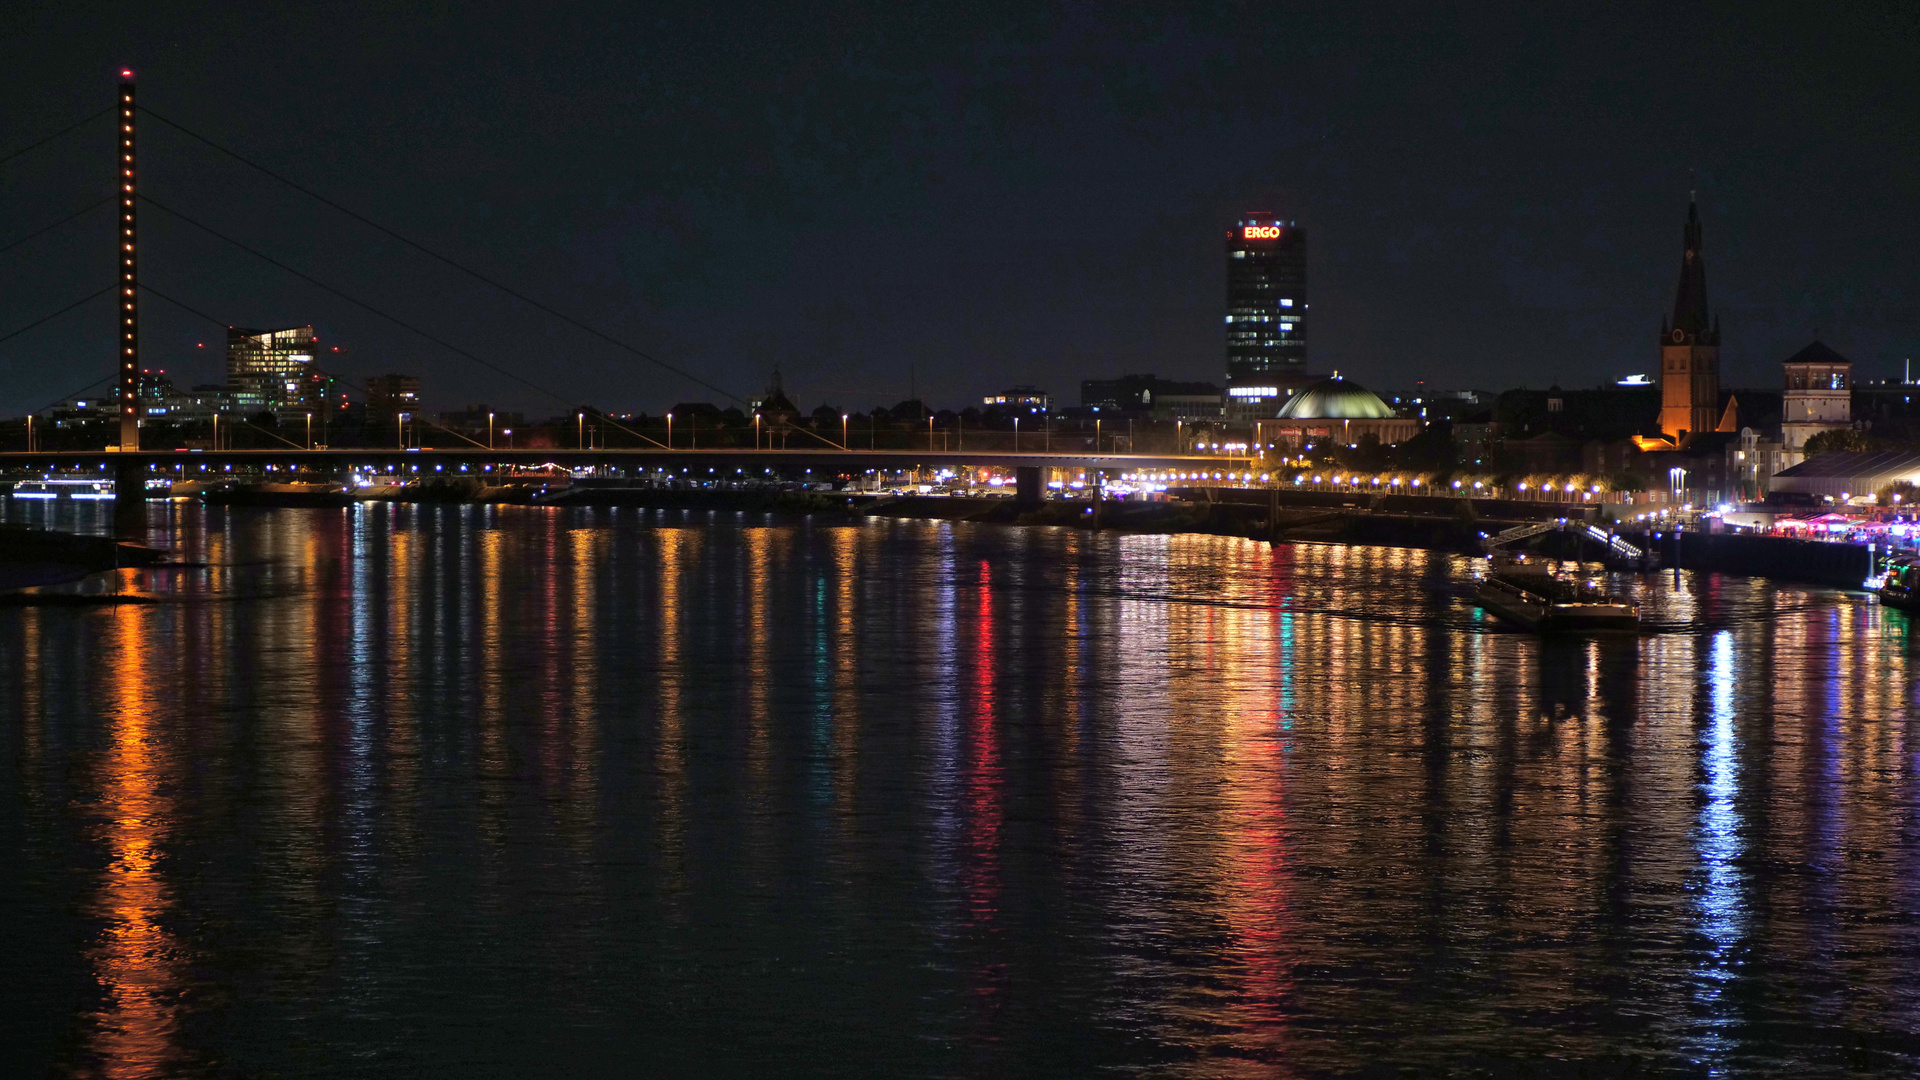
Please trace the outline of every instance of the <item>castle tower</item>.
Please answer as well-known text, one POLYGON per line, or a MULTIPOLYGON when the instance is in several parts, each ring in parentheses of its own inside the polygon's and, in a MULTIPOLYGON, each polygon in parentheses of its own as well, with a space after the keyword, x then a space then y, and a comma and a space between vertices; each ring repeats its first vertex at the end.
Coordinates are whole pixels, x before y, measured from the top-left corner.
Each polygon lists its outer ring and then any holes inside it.
POLYGON ((1807 440, 1815 434, 1851 426, 1851 362, 1821 342, 1815 341, 1783 363, 1785 382, 1782 422, 1783 447, 1796 464, 1807 440))
POLYGON ((1684 233, 1683 259, 1671 320, 1663 320, 1661 335, 1661 432, 1678 443, 1693 434, 1714 431, 1718 423, 1718 378, 1720 331, 1717 320, 1710 320, 1705 283, 1701 228, 1696 203, 1691 198, 1684 233))

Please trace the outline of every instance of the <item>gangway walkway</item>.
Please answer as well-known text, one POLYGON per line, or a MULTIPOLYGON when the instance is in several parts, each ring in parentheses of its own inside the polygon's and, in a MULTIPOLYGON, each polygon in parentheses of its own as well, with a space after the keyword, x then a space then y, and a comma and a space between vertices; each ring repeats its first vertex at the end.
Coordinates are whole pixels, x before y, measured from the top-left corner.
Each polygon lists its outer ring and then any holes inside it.
POLYGON ((1531 523, 1512 527, 1488 538, 1483 538, 1483 548, 1489 551, 1522 540, 1551 531, 1563 529, 1565 525, 1564 520, 1531 523))
POLYGON ((1531 523, 1513 527, 1482 540, 1482 548, 1489 552, 1526 539, 1553 531, 1571 532, 1580 537, 1602 545, 1610 559, 1642 566, 1647 565, 1648 555, 1644 550, 1618 536, 1591 524, 1576 525, 1565 519, 1531 523))

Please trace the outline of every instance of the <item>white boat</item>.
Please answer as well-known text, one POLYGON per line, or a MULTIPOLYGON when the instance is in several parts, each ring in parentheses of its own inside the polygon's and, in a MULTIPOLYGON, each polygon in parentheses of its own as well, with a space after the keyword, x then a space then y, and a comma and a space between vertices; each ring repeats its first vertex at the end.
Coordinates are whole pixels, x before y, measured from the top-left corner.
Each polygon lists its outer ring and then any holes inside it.
POLYGON ((10 493, 12 498, 30 500, 51 500, 62 499, 85 500, 111 500, 114 496, 114 482, 106 477, 56 477, 50 476, 35 480, 19 481, 10 493))

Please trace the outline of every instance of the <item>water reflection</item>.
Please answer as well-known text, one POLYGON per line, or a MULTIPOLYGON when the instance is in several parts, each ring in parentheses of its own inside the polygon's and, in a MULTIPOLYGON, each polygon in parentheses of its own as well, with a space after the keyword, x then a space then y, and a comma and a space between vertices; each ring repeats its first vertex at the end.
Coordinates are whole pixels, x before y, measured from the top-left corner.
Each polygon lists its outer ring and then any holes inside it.
POLYGON ((300 1074, 324 1044, 346 1074, 749 1073, 1316 1075, 1405 1066, 1637 1058, 1656 1071, 1900 1072, 1917 1026, 1920 783, 1909 727, 1920 687, 1902 620, 1849 594, 1693 575, 1622 581, 1671 632, 1618 641, 1543 641, 1484 622, 1469 602, 1462 561, 1440 553, 882 521, 843 524, 689 512, 380 507, 303 514, 178 510, 163 537, 207 569, 128 579, 165 602, 141 608, 0 610, 0 697, 20 842, 6 846, 15 924, 85 976, 47 976, 0 1011, 0 1044, 37 1047, 28 1074, 300 1074))
POLYGON ((1739 952, 1748 917, 1744 875, 1736 863, 1742 852, 1742 820, 1737 804, 1740 782, 1733 703, 1736 678, 1731 631, 1721 631, 1713 636, 1706 674, 1708 711, 1701 737, 1702 802, 1698 830, 1698 846, 1703 880, 1699 892, 1700 931, 1708 946, 1696 975, 1697 1002, 1707 1021, 1699 1052, 1709 1060, 1723 1059, 1731 1047, 1731 1026, 1735 1023, 1728 991, 1738 973, 1739 952))
POLYGON ((97 928, 86 952, 100 996, 80 1017, 84 1033, 72 1071, 79 1075, 142 1077, 168 1074, 180 1066, 184 1051, 180 1041, 185 949, 169 927, 174 898, 165 874, 174 810, 168 789, 178 781, 165 733, 157 728, 151 697, 159 686, 141 645, 155 629, 149 612, 120 608, 103 628, 110 653, 120 661, 102 675, 106 746, 94 768, 94 833, 105 857, 86 907, 97 928))

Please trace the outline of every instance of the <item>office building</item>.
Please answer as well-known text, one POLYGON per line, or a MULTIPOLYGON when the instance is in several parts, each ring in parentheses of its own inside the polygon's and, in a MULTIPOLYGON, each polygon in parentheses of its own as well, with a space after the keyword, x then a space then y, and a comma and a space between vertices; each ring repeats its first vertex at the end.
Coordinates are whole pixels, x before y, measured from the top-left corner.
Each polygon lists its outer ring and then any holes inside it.
POLYGON ((1051 407, 1051 396, 1045 391, 1033 385, 1017 385, 1000 394, 985 395, 982 400, 984 406, 1006 412, 1016 412, 1030 414, 1047 413, 1051 407))
POLYGON ((1282 221, 1262 212, 1244 215, 1227 235, 1226 394, 1222 404, 1228 420, 1248 420, 1273 417, 1292 392, 1307 381, 1306 362, 1307 267, 1305 231, 1290 221, 1282 221))
POLYGON ((370 425, 390 427, 398 421, 410 420, 418 413, 420 405, 420 379, 415 376, 398 374, 369 377, 366 388, 367 419, 370 425))
POLYGON ((317 410, 323 407, 330 380, 314 365, 319 345, 312 325, 280 329, 228 328, 227 368, 228 389, 235 407, 244 414, 264 410, 296 412, 317 410))

